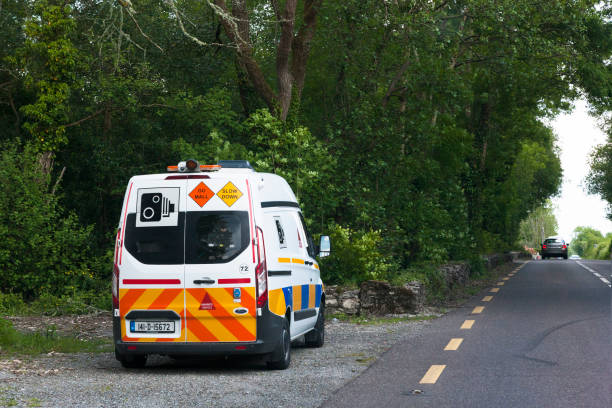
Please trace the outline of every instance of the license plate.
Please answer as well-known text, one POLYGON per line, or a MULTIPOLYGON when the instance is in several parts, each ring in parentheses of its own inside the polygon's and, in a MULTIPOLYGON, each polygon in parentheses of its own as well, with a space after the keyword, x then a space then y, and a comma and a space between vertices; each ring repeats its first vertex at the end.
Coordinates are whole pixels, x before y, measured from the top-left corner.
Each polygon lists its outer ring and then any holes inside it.
POLYGON ((130 328, 131 332, 140 333, 173 333, 175 330, 175 322, 144 321, 130 321, 130 328))

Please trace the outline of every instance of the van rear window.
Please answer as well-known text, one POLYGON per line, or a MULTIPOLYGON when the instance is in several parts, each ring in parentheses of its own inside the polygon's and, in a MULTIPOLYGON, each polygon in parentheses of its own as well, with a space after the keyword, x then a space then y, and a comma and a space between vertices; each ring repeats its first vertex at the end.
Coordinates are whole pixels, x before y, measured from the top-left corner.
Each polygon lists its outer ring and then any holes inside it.
POLYGON ((249 228, 248 211, 197 211, 187 213, 186 250, 186 264, 193 264, 224 263, 233 259, 245 250, 249 245, 249 228))
POLYGON ((185 219, 185 213, 181 212, 178 216, 178 225, 170 227, 135 227, 136 214, 128 214, 126 225, 125 247, 130 254, 143 264, 158 265, 185 264, 205 264, 229 262, 245 250, 249 245, 249 228, 248 211, 195 211, 188 212, 185 219), (187 227, 185 232, 185 223, 187 227))
POLYGON ((184 260, 184 213, 179 213, 177 226, 143 227, 135 227, 136 216, 135 212, 127 215, 125 239, 125 247, 131 255, 135 257, 139 262, 146 264, 163 265, 182 264, 184 260))

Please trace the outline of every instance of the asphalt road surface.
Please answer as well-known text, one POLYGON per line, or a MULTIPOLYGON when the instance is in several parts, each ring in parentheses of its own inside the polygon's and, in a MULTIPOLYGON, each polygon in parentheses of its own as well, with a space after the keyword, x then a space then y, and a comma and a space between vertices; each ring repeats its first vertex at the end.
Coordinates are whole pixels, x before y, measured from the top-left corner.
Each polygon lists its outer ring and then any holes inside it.
POLYGON ((324 403, 323 407, 552 407, 612 407, 612 370, 611 263, 602 261, 545 260, 518 264, 515 270, 462 307, 433 322, 419 338, 402 341, 394 346, 362 374, 336 392, 324 403))

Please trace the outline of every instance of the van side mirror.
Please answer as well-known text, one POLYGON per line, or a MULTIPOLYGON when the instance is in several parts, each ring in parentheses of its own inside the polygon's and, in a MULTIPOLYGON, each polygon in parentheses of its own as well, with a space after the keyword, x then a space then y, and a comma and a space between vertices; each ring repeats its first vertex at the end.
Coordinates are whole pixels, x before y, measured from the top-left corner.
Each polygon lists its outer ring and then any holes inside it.
POLYGON ((319 257, 325 257, 330 255, 331 249, 331 244, 330 237, 323 234, 320 238, 319 253, 319 257))

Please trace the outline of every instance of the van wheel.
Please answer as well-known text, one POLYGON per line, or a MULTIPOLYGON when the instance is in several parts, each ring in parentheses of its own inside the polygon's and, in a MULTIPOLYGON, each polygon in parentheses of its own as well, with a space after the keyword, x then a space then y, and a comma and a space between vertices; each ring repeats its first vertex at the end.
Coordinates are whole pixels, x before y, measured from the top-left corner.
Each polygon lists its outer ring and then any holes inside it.
POLYGON ((125 368, 142 368, 145 366, 147 359, 147 355, 126 355, 122 354, 115 350, 115 354, 116 358, 121 364, 125 368))
POLYGON ((320 305, 319 313, 314 329, 305 335, 305 344, 310 347, 318 348, 323 346, 325 337, 324 312, 324 305, 320 305))
POLYGON ((267 362, 267 367, 270 369, 279 370, 283 370, 289 367, 291 360, 291 343, 289 323, 287 319, 284 319, 280 337, 280 342, 275 350, 272 354, 271 360, 267 362))

